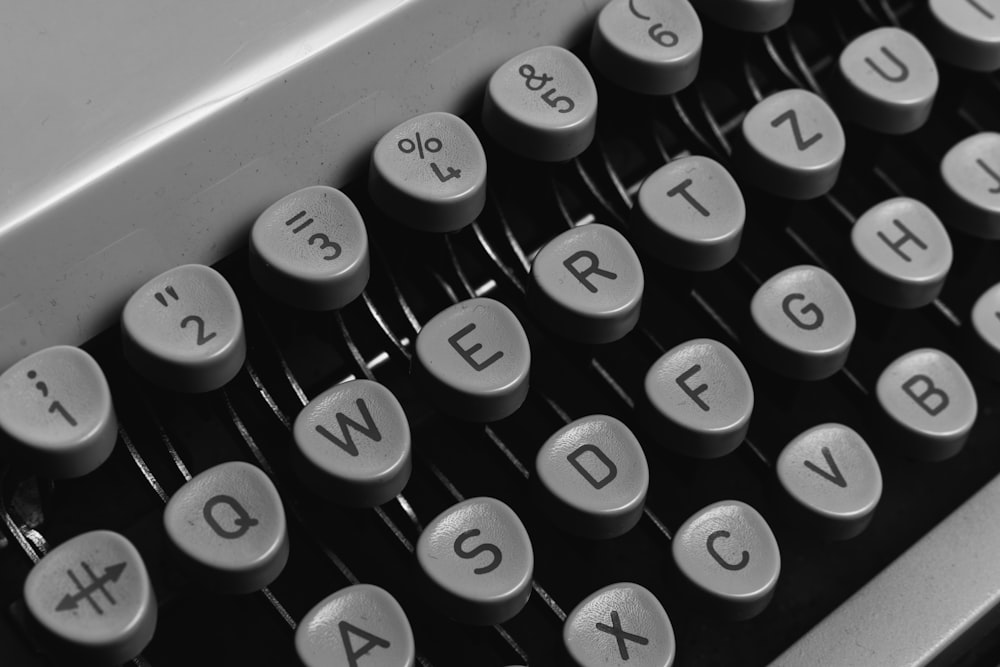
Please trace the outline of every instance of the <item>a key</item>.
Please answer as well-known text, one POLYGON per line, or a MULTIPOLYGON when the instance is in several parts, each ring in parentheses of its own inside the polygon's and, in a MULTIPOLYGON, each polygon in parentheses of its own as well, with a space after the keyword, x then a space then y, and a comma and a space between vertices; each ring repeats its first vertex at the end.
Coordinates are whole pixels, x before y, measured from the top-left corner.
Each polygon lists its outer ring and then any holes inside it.
POLYGON ((540 448, 535 461, 535 479, 544 499, 544 507, 555 525, 567 531, 584 537, 605 539, 619 536, 630 530, 641 518, 649 483, 649 469, 641 445, 627 426, 611 416, 593 415, 576 420, 555 432, 540 448))
POLYGON ((609 585, 595 592, 579 603, 567 617, 563 629, 563 643, 571 659, 581 667, 603 667, 609 665, 618 665, 632 667, 671 667, 675 656, 676 646, 671 622, 661 603, 650 591, 638 584, 625 582, 609 585))
POLYGON ((487 165, 484 150, 475 133, 461 118, 445 112, 431 112, 407 120, 391 130, 380 139, 372 153, 368 185, 371 198, 384 213, 398 222, 421 231, 434 232, 448 232, 461 229, 475 220, 485 206, 487 165))
POLYGON ((833 539, 847 539, 858 535, 868 524, 881 497, 882 479, 878 462, 862 437, 851 428, 839 424, 829 423, 813 427, 800 434, 783 449, 777 460, 776 469, 779 482, 794 504, 789 513, 790 518, 800 532, 820 535, 833 539))
POLYGON ((895 27, 883 27, 864 33, 856 38, 841 52, 838 69, 840 89, 838 111, 858 123, 875 131, 890 134, 904 134, 916 130, 925 123, 930 114, 939 83, 938 71, 933 58, 924 45, 909 32, 895 27))
POLYGON ((760 361, 779 374, 802 380, 816 380, 828 377, 844 366, 856 329, 856 318, 849 297, 834 277, 819 267, 803 265, 789 268, 775 275, 758 288, 750 304, 751 316, 755 325, 752 338, 752 345, 760 361))
POLYGON ((400 493, 409 479, 412 467, 410 430, 406 415, 398 400, 384 385, 363 379, 339 384, 315 397, 301 410, 294 423, 293 432, 296 448, 293 464, 301 480, 316 494, 341 504, 359 507, 371 507, 383 504, 400 493))
POLYGON ((756 510, 741 501, 729 500, 715 503, 697 512, 678 529, 671 544, 674 560, 696 602, 707 609, 735 619, 745 619, 756 615, 764 609, 772 597, 780 572, 780 555, 778 545, 768 524, 756 510))
POLYGON ((79 535, 59 545, 33 566, 24 583, 23 595, 27 610, 41 636, 40 645, 62 664, 91 664, 116 665, 129 661, 140 653, 153 637, 157 619, 157 602, 142 558, 130 541, 115 532, 99 530, 79 535))
POLYGON ((530 365, 530 349, 527 337, 515 315, 502 303, 486 298, 473 298, 451 306, 426 323, 418 335, 412 371, 427 390, 429 397, 440 410, 456 418, 476 422, 496 421, 510 415, 522 404, 527 394, 530 365))
POLYGON ((0 431, 16 454, 32 469, 42 475, 53 478, 79 477, 93 471, 105 461, 112 452, 117 439, 117 422, 106 378, 95 360, 86 351, 70 346, 54 346, 34 353, 16 363, 0 375, 0 431))
POLYGON ((528 302, 534 316, 552 330, 567 338, 585 343, 606 343, 620 339, 630 332, 638 322, 644 286, 644 275, 639 259, 629 242, 615 229, 599 224, 589 224, 566 231, 550 241, 539 251, 532 263, 528 302))
POLYGON ((245 358, 246 346, 241 308, 235 294, 225 279, 213 269, 203 265, 191 264, 173 268, 152 279, 136 291, 127 302, 122 314, 122 335, 124 356, 134 369, 154 383, 175 391, 206 392, 223 386, 239 371, 245 358))
POLYGON ((530 159, 549 162, 566 161, 582 153, 589 145, 595 133, 597 109, 597 89, 590 74, 584 65, 574 54, 558 46, 540 46, 515 56, 499 67, 489 80, 482 112, 483 125, 498 144, 517 154, 530 159))
POLYGON ((997 283, 982 294, 973 306, 971 317, 972 328, 975 333, 980 368, 988 373, 995 379, 1000 380, 1000 283, 997 283))
POLYGON ((481 625, 501 623, 513 617, 523 608, 530 594, 533 569, 533 552, 529 537, 519 518, 507 505, 493 498, 479 497, 460 502, 438 516, 426 526, 417 543, 416 550, 418 561, 433 599, 444 612, 459 622, 481 625))
POLYGON ((391 594, 376 585, 357 584, 333 593, 314 606, 300 621, 295 633, 295 647, 297 655, 305 667, 365 667, 378 665, 385 667, 415 667, 415 641, 409 622, 403 609, 391 594))
POLYGON ((1000 134, 993 132, 982 132, 960 141, 947 152, 941 163, 941 173, 945 186, 946 193, 942 218, 949 225, 970 235, 986 239, 1000 239, 1000 134))
POLYGON ((249 268, 259 286, 273 297, 295 307, 312 310, 329 310, 342 308, 359 296, 368 282, 370 267, 367 232, 360 213, 348 197, 338 190, 325 186, 310 186, 288 195, 268 207, 256 220, 251 233, 249 260, 249 268))
POLYGON ((946 230, 934 212, 921 202, 910 198, 898 197, 881 202, 870 209, 859 218, 852 229, 851 240, 858 259, 851 274, 858 291, 868 297, 883 304, 899 308, 918 308, 932 302, 940 293, 952 264, 953 253, 950 239, 946 230))
POLYGON ((926 10, 928 19, 927 34, 928 43, 936 56, 956 66, 971 70, 987 72, 1000 68, 1000 0, 930 0, 926 10))
POLYGON ((697 339, 678 345, 661 356, 648 370, 644 383, 644 402, 641 413, 647 432, 663 445, 682 455, 698 458, 718 458, 733 451, 743 440, 748 428, 754 401, 753 388, 747 372, 735 354, 723 344, 710 339, 697 339))
POLYGON ((171 497, 164 512, 164 527, 179 564, 199 587, 226 593, 249 593, 269 585, 282 571, 288 558, 289 546, 283 504, 272 482, 259 468, 241 461, 231 461, 213 467, 199 474, 185 484, 171 497))
POLYGON ((636 204, 631 211, 631 235, 637 246, 668 265, 682 270, 711 271, 729 262, 738 252, 746 215, 745 203, 740 188, 726 169, 716 161, 702 156, 691 156, 674 160, 656 170, 641 185, 636 204))
POLYGON ((973 386, 963 370, 954 359, 939 350, 924 348, 906 353, 887 366, 877 381, 876 394, 885 416, 886 429, 891 434, 884 441, 904 456, 929 461, 938 461, 957 454, 963 446, 977 416, 977 399, 973 386))
POLYGON ((698 12, 707 16, 717 23, 736 30, 758 33, 768 32, 783 26, 790 18, 794 9, 794 0, 692 0, 698 12))
POLYGON ((819 197, 829 191, 836 182, 846 146, 845 136, 837 116, 820 97, 809 91, 798 89, 790 89, 775 93, 755 105, 745 116, 734 150, 734 157, 742 177, 767 192, 790 199, 803 200, 819 197))
POLYGON ((688 0, 611 0, 600 13, 595 24, 590 46, 591 61, 608 79, 634 92, 653 95, 666 95, 676 93, 689 85, 697 76, 702 46, 702 30, 700 20, 688 0))

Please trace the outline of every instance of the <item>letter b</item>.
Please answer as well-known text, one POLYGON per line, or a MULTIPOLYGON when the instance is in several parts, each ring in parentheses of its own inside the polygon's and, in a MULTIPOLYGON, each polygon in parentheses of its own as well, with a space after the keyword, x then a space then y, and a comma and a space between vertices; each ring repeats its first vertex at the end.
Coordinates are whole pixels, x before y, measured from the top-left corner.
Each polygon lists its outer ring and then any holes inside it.
POLYGON ((924 374, 918 374, 911 377, 902 384, 902 390, 931 416, 936 416, 948 406, 950 401, 946 392, 936 387, 932 379, 924 374), (913 388, 917 385, 921 385, 922 390, 919 392, 913 388))

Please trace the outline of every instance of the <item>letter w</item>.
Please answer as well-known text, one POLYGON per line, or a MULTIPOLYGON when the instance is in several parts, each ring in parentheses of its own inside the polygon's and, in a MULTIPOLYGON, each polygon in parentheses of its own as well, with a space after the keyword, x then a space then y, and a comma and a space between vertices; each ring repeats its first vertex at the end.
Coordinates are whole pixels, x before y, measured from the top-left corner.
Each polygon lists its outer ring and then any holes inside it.
POLYGON ((799 124, 796 111, 794 109, 790 109, 777 117, 771 121, 771 126, 775 128, 787 121, 790 123, 794 138, 799 151, 804 151, 822 138, 823 134, 818 132, 804 141, 799 124))
POLYGON ((382 437, 376 425, 364 400, 359 398, 356 403, 364 421, 364 426, 339 411, 336 416, 343 440, 337 437, 322 425, 316 425, 315 430, 350 455, 354 457, 358 456, 358 451, 348 427, 352 427, 375 442, 381 441, 382 437))

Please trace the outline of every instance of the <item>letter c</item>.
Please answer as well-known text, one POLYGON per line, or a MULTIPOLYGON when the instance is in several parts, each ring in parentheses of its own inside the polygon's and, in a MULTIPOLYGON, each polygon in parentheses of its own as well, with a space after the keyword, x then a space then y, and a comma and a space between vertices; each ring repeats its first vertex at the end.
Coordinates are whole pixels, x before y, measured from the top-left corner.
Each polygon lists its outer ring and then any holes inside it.
POLYGON ((805 321, 792 312, 791 307, 792 302, 797 301, 805 300, 805 295, 798 293, 793 293, 786 296, 782 302, 782 310, 793 323, 800 328, 806 330, 815 330, 822 326, 825 318, 821 309, 815 303, 809 302, 799 310, 802 315, 810 314, 814 315, 812 321, 805 321))
POLYGON ((749 562, 749 553, 745 550, 742 551, 740 561, 734 564, 727 561, 717 552, 714 546, 715 541, 721 538, 729 538, 731 534, 727 531, 723 530, 719 530, 710 534, 707 541, 707 549, 710 555, 724 568, 731 571, 737 571, 746 567, 749 562))

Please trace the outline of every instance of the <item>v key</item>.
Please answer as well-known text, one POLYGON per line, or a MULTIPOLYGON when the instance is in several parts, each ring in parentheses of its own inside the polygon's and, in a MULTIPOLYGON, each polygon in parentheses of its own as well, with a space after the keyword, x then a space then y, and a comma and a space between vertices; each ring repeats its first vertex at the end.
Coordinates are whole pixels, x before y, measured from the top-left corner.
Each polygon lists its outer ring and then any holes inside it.
POLYGON ((846 480, 839 469, 833 457, 829 448, 824 446, 820 448, 830 472, 824 470, 811 461, 807 460, 802 463, 805 467, 836 485, 845 489, 848 485, 846 480))

